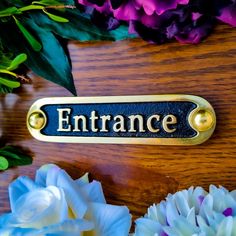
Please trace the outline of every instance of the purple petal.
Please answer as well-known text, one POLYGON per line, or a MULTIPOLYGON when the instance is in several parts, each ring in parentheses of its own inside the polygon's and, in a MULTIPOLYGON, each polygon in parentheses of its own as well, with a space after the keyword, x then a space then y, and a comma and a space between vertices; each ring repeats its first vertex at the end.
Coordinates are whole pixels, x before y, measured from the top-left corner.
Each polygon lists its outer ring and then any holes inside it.
POLYGON ((231 216, 232 216, 233 212, 233 209, 231 208, 226 208, 223 212, 223 213, 226 217, 231 216))
POLYGON ((221 15, 217 18, 220 20, 235 27, 236 27, 236 5, 232 5, 234 6, 230 6, 223 9, 221 15))

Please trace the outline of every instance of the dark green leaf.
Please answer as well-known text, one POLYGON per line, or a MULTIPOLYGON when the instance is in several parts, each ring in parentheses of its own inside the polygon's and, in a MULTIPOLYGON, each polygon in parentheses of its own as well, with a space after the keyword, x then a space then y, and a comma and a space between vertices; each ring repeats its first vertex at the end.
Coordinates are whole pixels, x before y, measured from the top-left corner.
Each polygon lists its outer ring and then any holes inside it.
POLYGON ((112 31, 105 31, 95 26, 87 16, 83 14, 77 9, 66 9, 66 16, 69 21, 66 25, 61 24, 53 21, 44 15, 37 13, 31 14, 37 24, 46 29, 51 30, 62 37, 69 39, 79 40, 80 41, 111 40, 115 41, 116 40, 120 40, 130 38, 134 38, 134 35, 130 35, 128 32, 128 27, 123 25, 117 29, 112 31))
POLYGON ((20 54, 13 59, 10 65, 7 69, 7 70, 11 71, 16 69, 20 66, 19 65, 26 61, 27 57, 28 56, 24 53, 20 54))
POLYGON ((4 0, 6 1, 2 0, 0 2, 1 3, 5 4, 3 3, 5 2, 6 3, 7 1, 8 6, 22 7, 22 6, 26 4, 25 0, 4 0))
POLYGON ((31 26, 32 28, 39 37, 43 45, 43 50, 38 53, 33 53, 28 50, 28 59, 26 63, 34 72, 43 77, 66 88, 74 94, 77 94, 74 86, 73 79, 71 72, 71 66, 69 62, 68 58, 65 52, 60 43, 53 33, 49 31, 42 28, 35 23, 33 19, 26 19, 26 22, 29 27, 31 26))
POLYGON ((21 156, 21 158, 19 159, 12 159, 10 158, 8 159, 9 167, 19 166, 28 165, 32 164, 32 157, 28 156, 21 156))
POLYGON ((0 94, 3 94, 12 93, 13 89, 8 87, 1 84, 0 85, 0 94))
POLYGON ((0 68, 1 69, 5 69, 10 65, 11 61, 11 55, 3 52, 4 51, 1 51, 2 50, 0 46, 0 68))
POLYGON ((0 155, 5 157, 8 158, 16 159, 20 159, 20 156, 18 156, 22 154, 16 154, 13 152, 14 150, 13 151, 1 150, 0 151, 0 155))
POLYGON ((0 84, 1 84, 8 87, 12 89, 20 87, 20 82, 8 79, 7 79, 0 77, 0 84))
POLYGON ((20 149, 13 146, 6 146, 0 149, 0 155, 4 155, 2 156, 6 155, 12 158, 20 159, 19 158, 19 156, 24 155, 25 155, 20 149))
POLYGON ((27 40, 28 42, 35 51, 39 52, 42 48, 42 46, 29 31, 21 24, 19 20, 18 20, 14 17, 16 23, 22 33, 27 40))
POLYGON ((32 164, 32 157, 23 153, 18 149, 15 147, 9 146, 3 147, 5 148, 0 149, 0 156, 5 157, 3 158, 7 159, 9 166, 7 167, 19 166, 23 165, 27 165, 32 164))
POLYGON ((4 170, 8 169, 9 165, 8 161, 5 157, 1 156, 0 157, 0 170, 4 170))
MULTIPOLYGON (((39 39, 43 46, 42 51, 38 52, 33 51, 29 45, 25 41, 22 37, 19 32, 13 28, 9 32, 7 29, 7 24, 4 29, 4 27, 0 27, 0 33, 1 37, 6 45, 13 51, 17 54, 24 52, 27 54, 27 61, 24 63, 37 74, 42 77, 53 82, 58 84, 66 88, 74 94, 77 94, 74 86, 73 79, 71 72, 71 66, 67 57, 60 43, 53 33, 39 26, 35 23, 33 19, 29 18, 23 18, 21 19, 25 26, 31 30, 39 39)), ((47 16, 44 17, 48 18, 47 16)))

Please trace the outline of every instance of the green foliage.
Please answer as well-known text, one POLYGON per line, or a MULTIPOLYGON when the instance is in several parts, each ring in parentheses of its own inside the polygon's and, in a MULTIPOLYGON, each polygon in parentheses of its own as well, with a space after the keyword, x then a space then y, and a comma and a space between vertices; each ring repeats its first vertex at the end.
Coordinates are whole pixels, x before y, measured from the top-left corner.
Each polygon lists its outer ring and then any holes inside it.
POLYGON ((72 39, 81 41, 102 40, 120 40, 131 37, 129 34, 126 26, 121 26, 117 29, 109 32, 100 29, 93 25, 89 17, 76 8, 73 0, 44 0, 38 1, 8 0, 0 0, 0 69, 11 71, 12 73, 6 73, 0 70, 0 92, 7 92, 19 86, 18 76, 12 72, 18 68, 19 64, 23 63, 37 74, 46 79, 62 86, 66 88, 74 94, 76 94, 71 71, 71 66, 69 56, 62 45, 62 39, 72 39), (8 65, 6 68, 6 61, 1 59, 1 54, 4 54, 10 51, 11 57, 8 56, 8 65), (27 56, 18 58, 11 60, 13 57, 23 53, 27 56), (14 60, 19 63, 16 67, 14 60), (6 77, 6 74, 11 78, 6 77))
POLYGON ((25 62, 27 59, 27 55, 25 54, 20 54, 14 58, 11 62, 9 66, 8 68, 7 66, 7 70, 12 71, 17 69, 21 63, 25 62))
POLYGON ((28 42, 34 51, 35 51, 39 52, 42 48, 42 46, 28 30, 14 17, 14 19, 16 23, 16 24, 25 38, 28 42))
POLYGON ((5 55, 0 53, 0 93, 4 94, 5 93, 9 93, 13 91, 13 89, 20 87, 21 84, 20 83, 18 77, 20 76, 15 73, 11 71, 17 70, 19 66, 27 60, 27 55, 25 54, 20 54, 17 56, 12 60, 8 57, 10 57, 9 53, 8 56, 6 53, 5 55))
POLYGON ((19 66, 27 60, 27 55, 25 54, 20 54, 17 56, 12 60, 8 57, 10 56, 6 54, 5 55, 0 53, 0 93, 4 94, 5 93, 9 93, 13 91, 13 89, 20 87, 21 84, 20 83, 18 77, 20 76, 15 73, 11 71, 17 70, 19 66))
POLYGON ((7 146, 1 149, 0 150, 0 170, 5 170, 11 167, 17 166, 28 165, 32 164, 32 157, 28 155, 23 153, 22 151, 15 147, 11 146, 7 146))
POLYGON ((17 88, 20 87, 20 82, 11 80, 4 78, 0 77, 0 83, 5 86, 10 88, 11 89, 17 88))
POLYGON ((5 157, 1 156, 0 157, 0 171, 3 170, 9 169, 8 168, 9 165, 7 159, 5 157))

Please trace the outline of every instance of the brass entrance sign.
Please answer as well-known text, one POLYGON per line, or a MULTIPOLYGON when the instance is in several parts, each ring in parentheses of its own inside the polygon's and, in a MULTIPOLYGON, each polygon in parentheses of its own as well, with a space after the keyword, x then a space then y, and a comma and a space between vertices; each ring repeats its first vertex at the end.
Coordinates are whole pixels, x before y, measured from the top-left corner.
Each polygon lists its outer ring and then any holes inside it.
POLYGON ((215 112, 210 104, 204 99, 200 97, 189 95, 149 95, 145 96, 122 96, 100 97, 80 97, 46 98, 36 101, 29 110, 27 118, 27 125, 30 132, 36 139, 43 141, 54 142, 77 143, 102 143, 135 144, 166 145, 192 145, 199 144, 207 140, 212 134, 215 128, 216 122, 215 112))

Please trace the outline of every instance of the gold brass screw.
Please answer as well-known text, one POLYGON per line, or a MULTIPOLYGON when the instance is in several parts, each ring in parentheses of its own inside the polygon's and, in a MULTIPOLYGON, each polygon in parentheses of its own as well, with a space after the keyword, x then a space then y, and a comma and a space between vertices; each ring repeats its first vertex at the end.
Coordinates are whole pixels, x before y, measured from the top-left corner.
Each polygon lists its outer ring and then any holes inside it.
POLYGON ((206 131, 210 129, 213 125, 215 121, 214 118, 213 114, 206 110, 198 110, 194 115, 193 120, 193 124, 195 128, 199 131, 206 131))
POLYGON ((42 128, 45 125, 46 121, 45 115, 41 112, 39 111, 35 111, 37 112, 33 112, 32 115, 31 113, 28 119, 28 122, 31 128, 35 129, 39 129, 38 130, 42 128))

